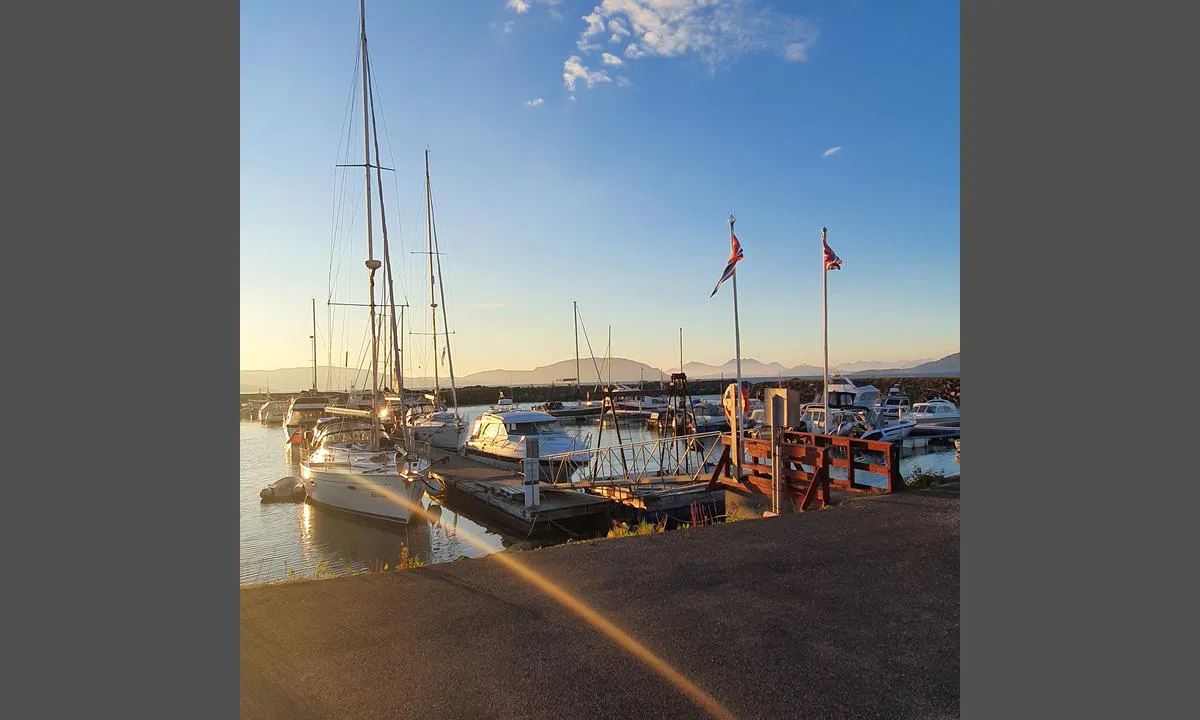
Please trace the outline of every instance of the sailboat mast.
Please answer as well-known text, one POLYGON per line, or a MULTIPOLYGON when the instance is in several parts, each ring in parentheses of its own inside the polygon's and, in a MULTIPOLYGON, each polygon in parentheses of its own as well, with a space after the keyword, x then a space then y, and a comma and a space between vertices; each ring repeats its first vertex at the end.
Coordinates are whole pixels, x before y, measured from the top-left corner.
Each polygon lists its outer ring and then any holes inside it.
POLYGON ((427 198, 427 223, 430 283, 430 289, 433 347, 433 367, 435 384, 434 388, 435 408, 438 401, 440 386, 438 373, 437 334, 437 304, 435 300, 434 275, 433 237, 432 228, 432 206, 429 169, 429 148, 425 149, 425 167, 427 198))
POLYGON ((318 389, 317 370, 317 352, 316 329, 315 297, 312 300, 312 327, 313 331, 312 338, 313 366, 313 382, 312 387, 314 391, 318 389))
MULTIPOLYGON (((382 169, 379 157, 378 129, 373 100, 373 86, 371 92, 371 121, 376 161, 376 172, 378 183, 379 202, 381 217, 381 229, 383 237, 383 255, 386 266, 385 275, 388 286, 388 307, 390 319, 390 342, 388 346, 391 360, 388 376, 390 385, 394 384, 390 380, 400 377, 399 367, 402 361, 398 344, 395 312, 394 281, 390 256, 390 245, 388 236, 383 192, 382 169)), ((397 382, 397 392, 403 397, 402 382, 397 382)))
MULTIPOLYGON (((444 288, 440 264, 440 248, 437 239, 432 209, 431 188, 429 192, 430 207, 429 211, 431 230, 434 244, 433 248, 434 254, 430 256, 437 259, 437 268, 438 285, 441 302, 443 321, 443 330, 446 336, 445 341, 449 375, 451 385, 452 401, 456 418, 458 414, 458 407, 455 378, 453 368, 453 355, 451 351, 444 288)), ((435 319, 434 333, 436 338, 436 317, 435 319)), ((428 181, 428 164, 427 166, 427 183, 428 181)))
POLYGON ((576 383, 577 391, 580 387, 580 365, 579 356, 578 333, 578 324, 577 301, 573 301, 574 322, 575 344, 576 383))
POLYGON ((378 344, 374 289, 375 272, 382 264, 373 257, 373 250, 372 202, 371 197, 371 166, 369 118, 368 57, 365 24, 365 0, 360 0, 360 41, 363 111, 364 149, 364 162, 368 259, 365 264, 368 269, 369 283, 370 324, 372 336, 372 407, 371 412, 372 426, 371 449, 377 451, 379 444, 379 418, 376 410, 378 402, 378 344))
POLYGON ((612 356, 611 333, 611 325, 608 325, 608 377, 610 388, 612 384, 612 356))

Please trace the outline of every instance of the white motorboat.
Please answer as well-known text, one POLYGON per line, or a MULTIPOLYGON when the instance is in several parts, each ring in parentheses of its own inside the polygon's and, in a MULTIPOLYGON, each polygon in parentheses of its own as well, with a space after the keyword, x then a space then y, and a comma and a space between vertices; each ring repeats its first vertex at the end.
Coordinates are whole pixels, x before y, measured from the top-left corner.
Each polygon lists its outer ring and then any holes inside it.
MULTIPOLYGON (((536 438, 539 457, 564 453, 581 452, 587 450, 587 442, 567 433, 557 418, 546 412, 516 409, 492 409, 476 418, 464 449, 465 456, 495 467, 523 472, 523 463, 526 456, 527 438, 536 438)), ((549 462, 540 462, 541 474, 544 479, 555 478, 561 481, 569 477, 580 463, 556 464, 553 468, 549 462)))
POLYGON ((876 402, 876 406, 879 410, 882 417, 888 420, 898 420, 902 415, 911 411, 912 407, 911 398, 902 392, 899 384, 894 384, 889 390, 886 396, 880 397, 876 402))
POLYGON ((952 402, 939 398, 934 398, 925 402, 915 403, 910 412, 903 414, 904 418, 914 421, 917 425, 926 426, 933 425, 947 427, 958 427, 960 423, 960 411, 952 402))
POLYGON ((329 397, 310 391, 306 391, 291 399, 284 422, 284 431, 285 437, 291 443, 298 433, 302 439, 304 434, 312 429, 323 414, 330 401, 329 397))
POLYGON ((282 425, 286 418, 288 406, 288 401, 282 400, 274 400, 264 404, 259 408, 258 417, 261 424, 268 425, 282 425))

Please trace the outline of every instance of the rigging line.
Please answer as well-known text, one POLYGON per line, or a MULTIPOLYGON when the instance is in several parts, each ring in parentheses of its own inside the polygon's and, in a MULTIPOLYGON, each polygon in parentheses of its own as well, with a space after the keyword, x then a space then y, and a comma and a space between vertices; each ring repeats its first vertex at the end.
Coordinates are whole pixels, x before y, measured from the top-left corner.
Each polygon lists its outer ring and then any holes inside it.
MULTIPOLYGON (((372 69, 370 56, 367 54, 366 69, 369 82, 369 91, 371 111, 371 120, 373 132, 375 153, 377 161, 376 168, 383 249, 383 254, 386 265, 386 278, 390 307, 394 308, 394 294, 393 275, 389 249, 389 240, 387 227, 382 176, 379 159, 379 148, 376 117, 374 106, 375 94, 372 69)), ((398 344, 396 336, 396 325, 393 311, 390 325, 391 341, 386 349, 393 359, 393 364, 390 372, 396 377, 395 362, 399 355, 398 344)), ((389 382, 388 387, 398 384, 394 382, 389 382)))
POLYGON ((582 316, 577 312, 577 316, 579 319, 581 328, 583 331, 588 348, 597 376, 597 384, 599 384, 602 378, 598 364, 592 348, 590 342, 582 316))
MULTIPOLYGON (((358 75, 359 59, 357 52, 351 78, 351 86, 343 116, 343 123, 339 138, 339 144, 335 158, 339 159, 342 149, 342 142, 341 138, 347 135, 347 129, 349 125, 352 105, 356 90, 354 82, 358 75)), ((335 212, 332 220, 331 235, 333 239, 331 243, 330 274, 332 274, 332 269, 334 253, 334 245, 336 241, 336 230, 338 219, 338 212, 335 206, 335 212)), ((335 198, 339 174, 335 165, 334 172, 334 182, 335 198)), ((333 282, 331 275, 327 280, 327 290, 332 291, 333 282)), ((342 178, 344 186, 344 174, 342 178)))
MULTIPOLYGON (((434 203, 430 192, 430 217, 431 225, 438 276, 438 282, 443 313, 443 327, 446 337, 446 355, 448 362, 452 396, 456 415, 458 412, 458 405, 455 379, 453 369, 453 361, 450 343, 445 294, 445 286, 442 273, 440 247, 438 241, 434 211, 434 203)), ((434 331, 436 332, 436 325, 434 331)))
MULTIPOLYGON (((389 152, 389 159, 392 167, 398 167, 395 160, 395 156, 386 120, 387 115, 381 98, 378 102, 379 110, 378 114, 384 129, 384 134, 387 148, 389 152)), ((376 96, 376 74, 371 63, 370 51, 368 51, 368 65, 369 73, 368 77, 370 82, 373 101, 376 96)), ((399 211, 399 202, 396 211, 398 232, 400 236, 400 245, 401 257, 404 257, 405 249, 401 221, 399 211)), ((398 182, 398 173, 392 172, 393 183, 397 198, 401 197, 398 182)), ((401 293, 407 304, 407 289, 405 277, 401 277, 401 293)), ((375 109, 373 103, 372 108, 372 121, 374 124, 375 109)), ((381 163, 377 148, 376 152, 377 162, 381 163)))

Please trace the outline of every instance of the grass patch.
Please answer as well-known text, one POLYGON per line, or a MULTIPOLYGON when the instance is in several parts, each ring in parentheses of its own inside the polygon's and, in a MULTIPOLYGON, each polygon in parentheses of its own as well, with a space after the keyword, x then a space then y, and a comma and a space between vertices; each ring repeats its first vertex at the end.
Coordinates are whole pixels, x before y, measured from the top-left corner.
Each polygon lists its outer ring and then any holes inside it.
POLYGON ((932 487, 945 483, 945 472, 938 470, 927 470, 922 468, 919 464, 915 464, 911 475, 905 479, 906 486, 911 489, 918 489, 932 487))

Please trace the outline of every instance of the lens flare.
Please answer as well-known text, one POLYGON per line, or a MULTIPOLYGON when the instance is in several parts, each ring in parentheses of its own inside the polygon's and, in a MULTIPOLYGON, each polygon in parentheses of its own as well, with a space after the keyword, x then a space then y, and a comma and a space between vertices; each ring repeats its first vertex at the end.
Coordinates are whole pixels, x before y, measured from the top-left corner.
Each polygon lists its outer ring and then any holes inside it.
MULTIPOLYGON (((717 700, 633 637, 578 598, 507 553, 492 553, 492 558, 537 589, 548 595, 569 611, 589 624, 674 686, 703 710, 715 718, 733 720, 734 716, 717 700)), ((376 490, 393 502, 428 520, 434 520, 419 503, 414 503, 384 487, 371 482, 367 477, 363 479, 376 490)), ((464 529, 457 536, 490 554, 493 548, 485 541, 464 529)))

